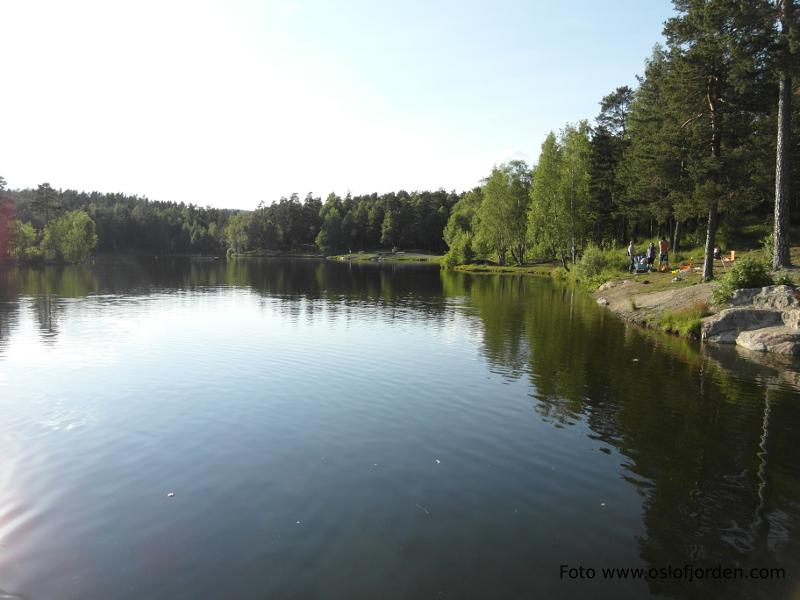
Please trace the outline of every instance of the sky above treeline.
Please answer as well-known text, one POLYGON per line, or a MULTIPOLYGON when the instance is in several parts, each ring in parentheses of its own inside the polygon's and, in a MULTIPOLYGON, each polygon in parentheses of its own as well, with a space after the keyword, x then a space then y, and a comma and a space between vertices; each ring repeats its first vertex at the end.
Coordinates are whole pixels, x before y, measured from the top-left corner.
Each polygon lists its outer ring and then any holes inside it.
POLYGON ((518 158, 533 163, 548 132, 598 113, 600 99, 619 85, 633 85, 673 9, 669 0, 485 1, 274 1, 108 2, 19 0, 0 3, 0 70, 4 79, 0 102, 0 173, 12 188, 34 187, 45 181, 57 188, 136 194, 155 199, 245 209, 295 193, 319 196, 441 188, 460 191, 477 186, 495 164, 518 158))

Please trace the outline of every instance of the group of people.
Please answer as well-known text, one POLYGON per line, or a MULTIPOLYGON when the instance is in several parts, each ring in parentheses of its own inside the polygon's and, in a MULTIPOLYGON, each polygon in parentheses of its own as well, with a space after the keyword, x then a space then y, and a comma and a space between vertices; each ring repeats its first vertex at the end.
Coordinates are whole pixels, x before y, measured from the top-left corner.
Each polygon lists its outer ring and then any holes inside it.
MULTIPOLYGON (((651 241, 648 246, 644 256, 637 255, 634 241, 631 239, 627 249, 627 253, 629 261, 628 270, 632 273, 636 271, 636 267, 637 261, 646 261, 647 266, 652 269, 655 262, 656 254, 656 247, 655 243, 651 241)), ((664 266, 669 270, 669 244, 663 236, 658 243, 659 261, 658 267, 660 271, 664 266)))

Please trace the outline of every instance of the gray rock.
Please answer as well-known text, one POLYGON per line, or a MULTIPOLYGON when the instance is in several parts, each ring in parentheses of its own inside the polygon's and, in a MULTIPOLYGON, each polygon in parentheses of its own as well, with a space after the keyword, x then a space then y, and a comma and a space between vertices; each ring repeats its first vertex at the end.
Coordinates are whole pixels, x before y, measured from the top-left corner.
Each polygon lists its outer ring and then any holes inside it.
POLYGON ((800 355, 800 331, 783 326, 770 327, 749 331, 744 331, 737 336, 736 344, 749 350, 760 352, 769 352, 778 354, 791 355, 796 356, 800 355))
POLYGON ((601 297, 597 299, 597 304, 604 306, 608 306, 609 305, 609 301, 608 299, 604 297, 601 297))
POLYGON ((621 285, 626 285, 628 282, 628 280, 611 280, 604 283, 598 287, 596 291, 600 292, 608 290, 621 285))
POLYGON ((773 310, 763 310, 748 308, 730 308, 722 311, 704 320, 702 326, 702 332, 701 336, 704 341, 715 343, 736 343, 738 337, 741 332, 770 327, 783 326, 783 321, 781 317, 781 313, 773 310))
POLYGON ((791 329, 800 330, 800 310, 797 309, 782 311, 782 319, 785 325, 791 329))
POLYGON ((730 304, 735 307, 751 306, 757 309, 779 310, 780 311, 796 308, 800 308, 800 294, 794 289, 785 285, 778 285, 759 288, 741 289, 735 291, 731 299, 730 304))

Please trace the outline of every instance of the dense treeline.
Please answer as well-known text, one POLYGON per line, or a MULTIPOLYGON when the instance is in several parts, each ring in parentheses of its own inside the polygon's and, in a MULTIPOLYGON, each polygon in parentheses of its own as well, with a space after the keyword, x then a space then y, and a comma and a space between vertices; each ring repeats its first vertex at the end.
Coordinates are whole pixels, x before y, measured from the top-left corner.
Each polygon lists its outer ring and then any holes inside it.
MULTIPOLYGON (((102 253, 185 254, 221 255, 228 251, 237 253, 253 250, 336 253, 340 251, 385 248, 415 248, 442 253, 446 248, 442 235, 452 207, 461 196, 441 190, 430 192, 404 192, 340 197, 330 193, 325 202, 309 194, 302 202, 296 193, 271 204, 261 203, 253 212, 237 211, 158 201, 119 194, 84 193, 71 190, 56 190, 46 183, 35 189, 5 190, 5 181, 0 178, 0 192, 3 208, 0 212, 0 246, 8 257, 17 259, 80 260, 93 251, 102 253), (54 252, 54 234, 63 230, 64 222, 76 223, 79 218, 85 227, 90 222, 96 237, 87 236, 81 251, 54 252)), ((57 239, 68 239, 63 233, 57 239)))
MULTIPOLYGON (((7 254, 16 258, 54 258, 43 245, 48 228, 70 213, 81 213, 92 222, 97 239, 87 251, 162 254, 182 254, 186 253, 217 254, 225 250, 225 227, 232 211, 166 202, 154 202, 144 198, 119 194, 88 193, 71 190, 56 190, 46 183, 39 185, 37 189, 4 190, 5 183, 0 177, 0 192, 4 209, 6 227, 0 229, 11 230, 6 247, 7 254)), ((60 257, 68 261, 74 258, 60 257)))
POLYGON ((791 0, 673 0, 678 15, 665 23, 666 46, 656 46, 636 90, 621 86, 601 100, 601 111, 592 127, 587 120, 547 136, 535 167, 530 169, 518 162, 495 167, 481 189, 466 195, 455 208, 445 231, 449 265, 479 258, 520 263, 531 258, 559 259, 567 269, 590 243, 602 246, 623 245, 630 239, 668 237, 672 245, 704 245, 704 279, 712 277, 712 251, 718 243, 734 244, 746 221, 771 223, 774 209, 774 267, 788 265, 789 213, 800 205, 800 170, 797 165, 800 116, 796 100, 792 106, 793 77, 798 78, 799 12, 791 0))
POLYGON ((413 248, 439 252, 445 249, 442 233, 452 207, 460 198, 455 194, 439 190, 434 192, 404 192, 341 197, 331 193, 324 202, 309 194, 302 203, 296 194, 269 205, 260 205, 254 212, 232 216, 228 229, 228 242, 235 252, 260 249, 285 251, 310 249, 329 254, 346 251, 383 248, 413 248))

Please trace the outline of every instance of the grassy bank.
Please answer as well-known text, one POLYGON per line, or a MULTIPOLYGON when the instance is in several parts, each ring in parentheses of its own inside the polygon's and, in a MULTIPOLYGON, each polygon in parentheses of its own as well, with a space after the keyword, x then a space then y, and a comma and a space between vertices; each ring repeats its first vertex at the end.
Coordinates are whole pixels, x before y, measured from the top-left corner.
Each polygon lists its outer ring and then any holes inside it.
POLYGON ((556 264, 544 263, 542 264, 517 266, 515 265, 503 265, 505 266, 487 264, 487 265, 478 264, 462 265, 455 267, 455 271, 480 274, 506 274, 519 275, 552 276, 556 273, 556 264))
POLYGON ((438 264, 443 256, 419 252, 395 252, 373 251, 371 252, 361 252, 336 255, 326 257, 327 259, 351 262, 381 262, 404 263, 421 263, 438 264))
POLYGON ((324 258, 324 255, 317 252, 307 250, 291 251, 285 251, 261 249, 251 250, 236 253, 232 253, 228 255, 235 258, 278 258, 282 257, 305 258, 324 258))

